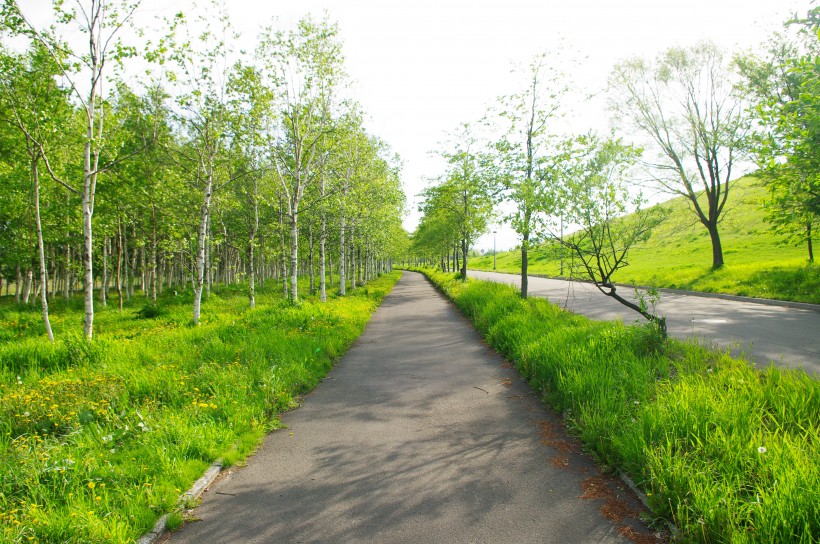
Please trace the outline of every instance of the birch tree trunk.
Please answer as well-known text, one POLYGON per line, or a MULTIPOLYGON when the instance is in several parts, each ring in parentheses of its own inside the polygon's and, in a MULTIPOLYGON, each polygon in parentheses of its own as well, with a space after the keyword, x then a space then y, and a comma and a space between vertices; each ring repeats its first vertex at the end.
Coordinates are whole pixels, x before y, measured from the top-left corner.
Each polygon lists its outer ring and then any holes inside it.
POLYGON ((351 271, 351 287, 350 289, 352 293, 356 289, 357 269, 357 264, 355 250, 356 252, 355 239, 355 219, 351 223, 350 231, 351 271))
POLYGON ((66 242, 65 261, 64 276, 63 281, 64 285, 63 294, 63 298, 67 300, 70 298, 70 278, 71 256, 71 246, 69 241, 66 242))
POLYGON ((280 196, 279 207, 279 222, 281 238, 281 279, 283 286, 283 295, 286 300, 288 297, 288 274, 286 250, 286 246, 283 211, 281 198, 280 196))
POLYGON ((83 232, 84 290, 84 335, 91 340, 93 336, 94 304, 93 293, 94 282, 93 269, 93 254, 92 221, 95 190, 97 178, 98 153, 93 153, 92 146, 95 137, 94 126, 94 114, 97 100, 96 93, 98 84, 96 58, 92 70, 92 88, 87 106, 87 128, 86 141, 84 146, 83 161, 84 166, 82 200, 83 232))
POLYGON ((204 265, 206 289, 206 298, 210 298, 211 288, 211 244, 210 242, 211 238, 210 234, 211 230, 211 220, 209 211, 208 210, 206 221, 206 240, 204 248, 204 265))
POLYGON ((96 185, 98 176, 99 150, 92 149, 93 143, 102 136, 103 115, 101 102, 98 106, 98 87, 102 77, 98 46, 94 32, 90 32, 91 74, 91 87, 86 108, 86 135, 83 154, 83 179, 82 204, 84 247, 83 255, 84 265, 84 335, 91 340, 93 336, 94 304, 93 293, 94 284, 93 267, 93 254, 92 221, 96 185), (99 114, 99 131, 95 135, 95 118, 99 114))
POLYGON ((132 222, 131 245, 132 243, 131 254, 131 261, 128 274, 127 287, 127 296, 129 300, 133 296, 134 292, 135 275, 137 270, 138 255, 139 253, 136 242, 137 240, 136 224, 132 222))
POLYGON ((46 267, 44 245, 42 231, 40 211, 39 180, 39 172, 36 159, 32 161, 32 176, 34 187, 34 196, 35 218, 38 246, 38 254, 40 266, 41 298, 42 312, 43 322, 49 341, 54 344, 54 338, 50 323, 48 310, 47 293, 48 277, 46 267))
POLYGON ((291 299, 294 304, 298 301, 298 287, 297 283, 298 279, 298 204, 293 206, 292 205, 291 216, 291 270, 291 299))
POLYGON ((308 223, 308 244, 309 248, 308 257, 309 289, 311 295, 315 294, 315 281, 314 258, 314 245, 313 228, 312 223, 308 223))
POLYGON ((346 231, 346 221, 344 209, 342 209, 340 224, 340 261, 339 265, 340 277, 340 296, 346 296, 346 255, 347 249, 345 237, 346 231))
POLYGON ((321 181, 321 187, 322 207, 320 211, 320 236, 319 251, 320 255, 319 272, 320 276, 319 280, 320 298, 320 302, 326 302, 327 298, 326 293, 326 235, 326 217, 324 200, 325 196, 325 178, 323 174, 321 181))
POLYGON ((248 261, 249 283, 249 304, 250 308, 255 308, 255 288, 256 272, 254 253, 255 240, 259 224, 258 205, 258 184, 255 178, 253 180, 253 200, 252 204, 253 210, 253 220, 250 231, 249 240, 249 256, 248 261))
POLYGON ((158 272, 158 266, 156 220, 155 206, 152 202, 152 222, 151 245, 151 253, 150 262, 151 266, 150 283, 150 296, 151 304, 155 305, 157 300, 158 272))
POLYGON ((122 311, 123 307, 122 276, 123 254, 123 236, 120 219, 118 216, 117 225, 117 253, 116 276, 116 287, 118 298, 118 302, 119 310, 122 311))
POLYGON ((103 239, 103 260, 102 283, 100 291, 100 301, 103 306, 107 306, 107 295, 108 273, 108 241, 107 237, 103 239))
POLYGON ((30 300, 32 291, 33 277, 33 269, 29 266, 26 270, 23 287, 23 303, 26 305, 30 304, 30 300))
POLYGON ((213 166, 211 163, 208 170, 204 192, 204 198, 201 210, 201 216, 198 234, 195 276, 194 281, 193 323, 198 325, 201 309, 201 300, 204 282, 205 264, 205 247, 207 239, 207 225, 209 217, 209 209, 211 198, 211 192, 213 180, 213 166))
POLYGON ((16 304, 21 305, 22 287, 23 280, 20 266, 18 264, 16 267, 16 275, 15 296, 16 304))
MULTIPOLYGON (((109 269, 102 286, 101 290, 104 292, 106 303, 109 297, 109 288, 111 277, 110 269, 109 269)), ((112 242, 111 237, 104 237, 103 247, 105 251, 107 251, 108 258, 110 258, 112 251, 112 242)))
MULTIPOLYGON (((129 257, 127 235, 127 227, 121 227, 122 252, 123 268, 122 285, 124 289, 125 299, 130 300, 129 290, 130 276, 129 257)), ((120 309, 122 309, 122 302, 120 302, 120 309)))

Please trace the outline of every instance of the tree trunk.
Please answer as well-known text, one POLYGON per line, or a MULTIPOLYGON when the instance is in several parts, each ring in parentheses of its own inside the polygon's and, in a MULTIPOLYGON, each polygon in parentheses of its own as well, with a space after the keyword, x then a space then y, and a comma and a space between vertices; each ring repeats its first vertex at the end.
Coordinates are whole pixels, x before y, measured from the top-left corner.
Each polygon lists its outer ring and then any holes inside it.
POLYGON ((253 179, 252 205, 253 211, 253 221, 251 225, 249 239, 248 269, 249 273, 249 308, 255 308, 255 293, 256 271, 254 255, 255 241, 259 223, 258 208, 258 186, 255 176, 253 179))
POLYGON ((45 255, 40 212, 39 174, 36 158, 32 163, 32 175, 34 187, 34 196, 35 218, 38 246, 38 254, 40 265, 41 299, 43 323, 50 343, 54 343, 54 338, 49 318, 47 295, 48 277, 46 267, 45 255))
POLYGON ((361 285, 363 278, 363 271, 366 266, 366 261, 363 260, 362 256, 362 252, 361 243, 355 250, 356 254, 356 262, 358 263, 358 267, 356 275, 356 284, 361 285))
POLYGON ((528 295, 528 250, 529 232, 527 232, 523 235, 521 250, 522 259, 521 272, 521 297, 526 299, 528 295))
POLYGON ((151 245, 151 255, 150 259, 151 263, 150 286, 150 296, 151 304, 155 305, 157 300, 158 274, 159 267, 158 266, 156 219, 155 206, 152 202, 152 222, 151 245))
POLYGON ((309 256, 308 261, 309 283, 309 292, 311 295, 315 294, 315 281, 314 258, 314 241, 312 225, 310 222, 308 226, 309 256))
POLYGON ((103 267, 100 294, 100 301, 103 307, 107 306, 107 286, 109 278, 108 275, 109 271, 108 270, 108 241, 107 237, 104 237, 102 246, 103 252, 103 267))
POLYGON ((609 291, 606 291, 599 286, 599 288, 604 294, 613 298, 622 304, 637 312, 643 316, 648 320, 658 325, 665 339, 667 336, 667 332, 666 317, 658 317, 650 313, 631 301, 625 299, 617 294, 615 286, 610 283, 602 284, 609 291))
MULTIPOLYGON (((105 291, 105 296, 106 302, 109 297, 109 286, 111 278, 110 269, 106 276, 101 289, 105 291)), ((103 246, 104 250, 107 250, 108 258, 110 258, 112 251, 112 242, 110 237, 105 237, 103 242, 103 246)))
POLYGON ((334 283, 333 276, 333 269, 334 271, 332 253, 328 253, 330 254, 327 254, 328 261, 328 265, 327 270, 328 270, 329 282, 331 285, 334 283))
POLYGON ((249 251, 248 255, 249 267, 249 306, 251 309, 255 308, 255 279, 254 256, 254 233, 249 238, 249 251))
POLYGON ((204 269, 206 289, 206 298, 210 298, 211 288, 211 241, 212 237, 210 236, 211 228, 211 221, 210 212, 208 209, 206 221, 206 242, 204 248, 204 269))
POLYGON ((282 199, 280 196, 279 203, 279 222, 281 238, 281 279, 283 287, 283 293, 284 299, 288 299, 288 281, 286 247, 286 239, 283 212, 283 206, 282 199))
POLYGON ((264 236, 260 236, 259 249, 259 268, 260 272, 259 281, 261 287, 264 288, 264 283, 266 279, 267 271, 267 266, 265 257, 264 244, 264 236))
POLYGON ((327 299, 326 292, 326 219, 324 198, 325 196, 325 179, 322 175, 321 186, 322 207, 320 213, 320 226, 319 261, 319 271, 320 277, 319 279, 320 301, 325 303, 327 299))
POLYGON ((346 296, 346 255, 347 249, 345 236, 346 232, 346 218, 343 210, 341 215, 340 224, 340 261, 339 265, 340 275, 340 296, 346 296))
POLYGON ((22 285, 23 281, 21 269, 18 264, 16 267, 16 276, 15 295, 16 303, 20 306, 22 298, 22 285))
MULTIPOLYGON (((52 246, 50 247, 51 277, 51 288, 48 293, 52 295, 58 292, 58 284, 59 282, 58 277, 59 266, 57 260, 57 252, 56 247, 52 246)), ((2 280, 0 277, 0 290, 2 287, 2 280)))
POLYGON ((718 229, 717 222, 707 226, 710 237, 712 246, 712 257, 713 259, 712 270, 716 270, 720 269, 724 266, 724 262, 721 242, 718 229))
POLYGON ((463 237, 461 241, 462 261, 462 266, 461 270, 462 276, 462 281, 467 281, 467 257, 468 259, 467 251, 468 253, 467 239, 463 237))
MULTIPOLYGON (((130 300, 129 290, 130 276, 129 258, 127 236, 127 227, 123 226, 121 229, 122 251, 123 267, 122 286, 126 299, 130 300)), ((120 311, 122 308, 122 302, 120 302, 120 311)))
POLYGON ((812 223, 808 222, 806 226, 806 235, 808 254, 808 258, 810 263, 814 262, 813 252, 812 235, 812 223))
POLYGON ((291 231, 291 255, 290 264, 291 268, 290 272, 291 276, 291 299, 293 303, 298 302, 298 204, 294 204, 291 209, 291 223, 290 227, 291 231))
POLYGON ((134 294, 134 286, 137 268, 138 256, 137 240, 136 223, 132 223, 132 235, 131 242, 132 246, 131 251, 131 259, 130 266, 127 271, 126 278, 127 276, 127 289, 126 293, 129 300, 134 294))
POLYGON ((351 268, 350 272, 351 278, 351 293, 355 290, 356 286, 357 270, 356 252, 355 235, 355 220, 351 221, 350 234, 350 260, 351 268))
POLYGON ((116 287, 118 298, 118 302, 119 310, 122 311, 123 307, 122 273, 123 257, 123 235, 120 218, 118 216, 117 229, 117 250, 116 273, 116 287))
MULTIPOLYGON (((93 336, 94 304, 93 295, 94 280, 93 271, 93 252, 92 221, 95 189, 97 174, 92 166, 92 143, 94 139, 94 124, 93 111, 88 111, 87 137, 84 147, 84 167, 82 201, 83 229, 84 293, 84 335, 91 340, 93 336)), ((95 108, 96 99, 92 90, 92 95, 87 107, 95 108)), ((93 84, 96 90, 96 80, 93 84)))
POLYGON ((147 264, 146 259, 146 250, 144 242, 140 249, 140 290, 142 291, 143 297, 147 292, 147 272, 146 268, 147 264))
POLYGON ((33 270, 31 267, 27 267, 24 279, 22 299, 24 304, 26 305, 30 304, 30 300, 31 296, 33 279, 33 270))
POLYGON ((212 171, 207 175, 200 221, 197 244, 197 251, 194 284, 193 319, 194 325, 198 324, 201 310, 201 300, 205 277, 205 247, 207 240, 207 232, 213 175, 212 171))

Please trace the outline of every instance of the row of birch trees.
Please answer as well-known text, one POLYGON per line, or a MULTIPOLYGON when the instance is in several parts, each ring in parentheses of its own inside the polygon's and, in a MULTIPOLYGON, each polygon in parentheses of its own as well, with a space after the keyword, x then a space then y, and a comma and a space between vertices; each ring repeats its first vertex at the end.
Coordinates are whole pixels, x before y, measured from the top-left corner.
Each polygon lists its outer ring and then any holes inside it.
POLYGON ((189 20, 181 13, 162 23, 162 32, 147 32, 136 23, 140 3, 89 0, 67 7, 55 1, 52 21, 38 27, 25 7, 9 0, 3 2, 0 76, 0 290, 13 291, 20 304, 40 303, 48 336, 53 340, 48 314, 48 300, 83 295, 85 336, 92 338, 95 305, 121 304, 140 290, 154 305, 163 290, 193 290, 193 323, 200 321, 202 299, 221 284, 247 282, 250 307, 254 307, 256 286, 276 280, 290 301, 300 300, 300 279, 309 277, 308 289, 325 301, 332 281, 342 294, 389 268, 408 240, 401 224, 405 206, 398 159, 384 142, 366 131, 362 109, 345 95, 348 83, 337 25, 327 20, 301 19, 293 30, 262 29, 254 53, 234 52, 236 38, 226 15, 189 20))

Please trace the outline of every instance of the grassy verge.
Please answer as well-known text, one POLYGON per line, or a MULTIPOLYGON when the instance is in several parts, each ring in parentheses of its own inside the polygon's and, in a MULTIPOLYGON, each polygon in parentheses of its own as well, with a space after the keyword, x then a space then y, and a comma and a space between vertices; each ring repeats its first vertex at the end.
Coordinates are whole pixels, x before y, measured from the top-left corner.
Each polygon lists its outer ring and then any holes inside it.
POLYGON ((400 273, 387 274, 345 297, 330 296, 325 305, 309 298, 297 307, 283 300, 275 284, 257 295, 257 309, 247 310, 247 299, 242 288, 224 288, 204 303, 202 325, 190 327, 190 293, 166 297, 155 310, 140 312, 139 300, 122 312, 110 307, 98 312, 93 344, 66 331, 81 330, 82 312, 75 301, 61 307, 55 302, 52 322, 59 341, 53 346, 43 339, 38 310, 4 304, 0 311, 0 542, 131 542, 151 528, 160 514, 175 509, 179 497, 217 457, 230 466, 252 452, 266 432, 278 426, 277 414, 296 405, 297 395, 314 387, 361 332, 372 313, 397 280, 400 273))
MULTIPOLYGON (((764 220, 765 212, 762 205, 767 192, 754 178, 748 177, 737 181, 730 195, 730 209, 720 227, 726 265, 721 270, 711 271, 711 244, 706 228, 693 222, 694 216, 683 199, 675 199, 661 205, 668 210, 667 219, 653 233, 650 239, 630 251, 629 266, 617 272, 615 281, 627 284, 650 285, 672 288, 820 304, 820 266, 808 264, 805 245, 786 244, 783 238, 772 231, 764 220)), ((551 276, 569 276, 572 259, 566 254, 563 275, 561 271, 560 249, 554 245, 546 244, 530 250, 529 273, 551 276)), ((497 269, 502 272, 520 273, 521 261, 520 250, 497 254, 497 269)), ((489 271, 493 269, 492 254, 470 259, 470 268, 489 271)))
POLYGON ((463 284, 452 275, 424 269, 424 273, 471 319, 490 345, 515 364, 523 376, 556 408, 605 466, 628 473, 646 493, 655 515, 674 521, 684 541, 745 543, 750 542, 817 542, 820 537, 820 397, 820 382, 802 372, 769 368, 759 372, 741 360, 676 341, 663 342, 653 327, 594 321, 564 311, 542 299, 522 300, 510 286, 471 280, 463 284))

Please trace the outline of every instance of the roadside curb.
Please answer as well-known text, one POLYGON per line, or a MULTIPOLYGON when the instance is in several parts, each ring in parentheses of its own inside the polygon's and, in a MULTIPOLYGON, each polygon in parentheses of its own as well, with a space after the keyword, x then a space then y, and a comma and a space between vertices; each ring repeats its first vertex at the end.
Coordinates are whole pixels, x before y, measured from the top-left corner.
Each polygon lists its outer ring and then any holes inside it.
MULTIPOLYGON (((637 497, 647 510, 651 512, 655 511, 650 507, 647 496, 634 482, 627 474, 619 470, 618 475, 622 482, 624 482, 637 497)), ((665 519, 665 523, 672 536, 676 540, 680 538, 680 534, 675 524, 670 521, 665 519)))
MULTIPOLYGON (((820 304, 817 304, 751 297, 721 293, 716 293, 685 290, 669 288, 659 288, 660 292, 671 294, 702 297, 707 298, 720 299, 772 306, 786 307, 806 310, 820 313, 820 304)), ((529 277, 534 277, 581 283, 592 284, 592 282, 586 280, 552 276, 537 274, 528 274, 529 277)), ((618 287, 630 289, 638 288, 641 289, 646 289, 650 286, 626 284, 614 284, 618 287)), ((494 270, 470 270, 476 272, 485 272, 518 276, 519 274, 494 270)))
MULTIPOLYGON (((223 468, 221 460, 216 460, 207 470, 204 475, 195 482, 190 489, 180 496, 179 502, 198 498, 217 477, 223 468)), ((154 544, 167 531, 166 524, 170 513, 166 513, 160 517, 151 531, 136 541, 136 544, 154 544)))
MULTIPOLYGON (((675 294, 708 298, 722 299, 773 306, 787 307, 791 308, 802 309, 816 312, 820 312, 820 304, 807 303, 750 297, 720 293, 711 293, 691 291, 668 288, 661 288, 660 291, 671 294, 675 294)), ((625 287, 634 287, 629 285, 618 285, 625 287)), ((646 286, 636 286, 645 290, 646 286)))

